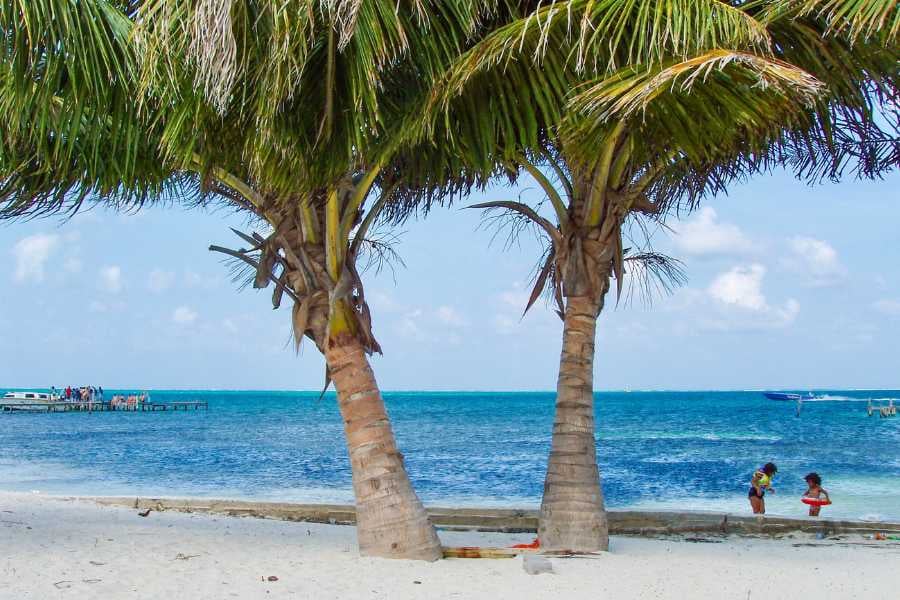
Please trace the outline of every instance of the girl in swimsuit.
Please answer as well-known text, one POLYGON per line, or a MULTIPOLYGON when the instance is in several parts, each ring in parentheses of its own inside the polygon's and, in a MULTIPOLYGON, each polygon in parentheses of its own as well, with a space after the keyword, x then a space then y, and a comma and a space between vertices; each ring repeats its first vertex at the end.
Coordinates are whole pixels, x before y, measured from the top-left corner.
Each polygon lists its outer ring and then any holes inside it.
MULTIPOLYGON (((804 496, 805 497, 825 500, 830 501, 828 494, 821 486, 821 478, 817 473, 813 472, 805 476, 804 478, 808 485, 808 489, 804 496)), ((809 516, 819 516, 821 506, 810 505, 809 512, 809 516)))
POLYGON ((765 505, 764 496, 767 489, 773 493, 776 491, 771 486, 772 480, 777 470, 777 466, 773 463, 769 462, 755 472, 751 480, 748 496, 754 514, 765 514, 765 505))

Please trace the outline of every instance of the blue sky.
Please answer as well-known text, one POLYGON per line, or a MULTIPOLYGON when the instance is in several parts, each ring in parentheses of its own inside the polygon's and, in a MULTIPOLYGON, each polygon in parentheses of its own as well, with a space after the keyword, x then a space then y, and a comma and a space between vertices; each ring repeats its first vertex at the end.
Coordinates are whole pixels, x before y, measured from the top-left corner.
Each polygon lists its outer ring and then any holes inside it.
MULTIPOLYGON (((599 323, 595 376, 596 389, 900 388, 898 357, 900 329, 900 243, 900 175, 878 182, 849 182, 809 187, 782 173, 734 186, 729 195, 706 202, 700 210, 654 235, 654 246, 685 261, 689 283, 671 297, 660 298, 649 308, 638 302, 606 310, 599 323)), ((152 208, 130 216, 94 209, 65 222, 49 219, 0 225, 0 388, 77 384, 138 388, 318 389, 323 381, 323 362, 311 345, 296 356, 290 344, 289 306, 272 311, 269 291, 237 290, 219 256, 206 251, 209 243, 240 246, 227 227, 246 227, 244 219, 226 211, 188 211, 178 208, 152 208)), ((539 243, 528 235, 508 250, 480 225, 479 213, 454 209, 437 210, 429 218, 404 224, 398 247, 406 267, 364 274, 377 336, 386 353, 372 361, 383 390, 547 390, 555 388, 561 321, 542 303, 520 320, 539 243)), ((538 193, 525 182, 518 189, 498 188, 469 199, 535 197, 538 193)))

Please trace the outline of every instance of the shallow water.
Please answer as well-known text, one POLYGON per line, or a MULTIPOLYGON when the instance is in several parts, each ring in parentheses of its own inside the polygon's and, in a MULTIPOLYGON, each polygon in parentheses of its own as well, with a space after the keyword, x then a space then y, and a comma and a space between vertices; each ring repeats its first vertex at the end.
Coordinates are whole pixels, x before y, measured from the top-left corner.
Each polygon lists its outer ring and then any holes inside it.
MULTIPOLYGON (((768 401, 756 392, 660 392, 598 393, 598 453, 608 507, 631 507, 747 511, 746 495, 751 472, 765 461, 777 462, 776 494, 766 496, 769 513, 800 516, 806 509, 797 499, 806 488, 801 477, 813 469, 821 474, 835 504, 823 510, 823 516, 900 520, 900 418, 884 419, 866 416, 865 398, 900 398, 898 391, 825 392, 825 401, 806 402, 798 419, 793 403, 768 401)), ((107 495, 124 494, 243 498, 313 502, 348 502, 353 500, 341 422, 331 393, 320 401, 317 393, 220 391, 155 391, 153 401, 208 400, 209 411, 137 413, 0 413, 0 490, 107 495)), ((551 430, 554 394, 550 393, 394 393, 386 393, 386 400, 409 471, 422 498, 429 504, 528 506, 539 504, 551 430)))

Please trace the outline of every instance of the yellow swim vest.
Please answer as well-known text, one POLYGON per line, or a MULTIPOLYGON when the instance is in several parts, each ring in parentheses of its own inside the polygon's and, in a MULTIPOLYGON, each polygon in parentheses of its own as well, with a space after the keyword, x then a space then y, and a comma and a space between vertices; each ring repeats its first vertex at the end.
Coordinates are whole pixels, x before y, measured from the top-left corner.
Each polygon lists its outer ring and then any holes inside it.
MULTIPOLYGON (((771 483, 771 477, 765 473, 761 470, 757 470, 754 476, 755 479, 756 475, 760 475, 759 479, 758 484, 761 487, 768 487, 771 483)), ((753 485, 753 480, 751 480, 751 485, 753 485)))

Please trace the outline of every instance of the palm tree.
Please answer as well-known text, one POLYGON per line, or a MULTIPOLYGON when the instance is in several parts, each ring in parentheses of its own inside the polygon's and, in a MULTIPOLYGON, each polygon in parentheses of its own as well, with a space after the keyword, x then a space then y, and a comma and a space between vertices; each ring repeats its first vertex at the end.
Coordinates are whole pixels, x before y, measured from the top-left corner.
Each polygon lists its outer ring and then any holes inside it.
POLYGON ((236 250, 214 247, 253 267, 255 287, 274 286, 272 302, 277 308, 286 294, 293 301, 292 324, 297 344, 307 337, 326 358, 326 383, 334 381, 345 429, 356 500, 359 546, 363 555, 434 560, 441 556, 440 542, 409 480, 368 356, 379 349, 356 263, 359 255, 374 248, 365 235, 395 188, 391 159, 401 130, 397 126, 439 68, 454 56, 473 18, 466 2, 424 3, 389 0, 330 2, 319 0, 80 0, 2 0, 0 22, 5 37, 0 64, 0 102, 5 114, 0 152, 0 217, 13 218, 76 212, 86 201, 126 209, 159 202, 225 203, 258 218, 265 234, 241 234, 248 247, 236 250))
POLYGON ((501 168, 514 178, 521 169, 530 174, 547 196, 548 211, 518 202, 489 202, 477 206, 529 221, 545 234, 549 244, 525 311, 546 292, 564 323, 552 441, 540 514, 539 537, 544 549, 590 551, 608 548, 608 533, 595 448, 593 369, 596 324, 614 277, 620 294, 629 256, 626 234, 630 224, 648 219, 658 221, 679 208, 692 209, 702 198, 724 191, 732 181, 782 165, 811 180, 839 177, 849 164, 861 176, 875 176, 897 163, 897 120, 890 121, 890 99, 898 97, 897 45, 881 36, 849 36, 837 21, 822 18, 808 7, 761 1, 742 2, 657 0, 574 0, 543 3, 503 15, 450 68, 433 93, 426 122, 433 137, 455 146, 467 168, 483 175, 501 168))

